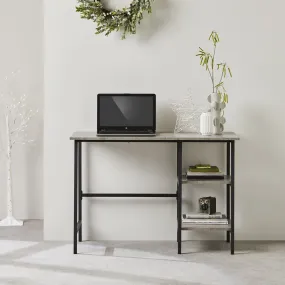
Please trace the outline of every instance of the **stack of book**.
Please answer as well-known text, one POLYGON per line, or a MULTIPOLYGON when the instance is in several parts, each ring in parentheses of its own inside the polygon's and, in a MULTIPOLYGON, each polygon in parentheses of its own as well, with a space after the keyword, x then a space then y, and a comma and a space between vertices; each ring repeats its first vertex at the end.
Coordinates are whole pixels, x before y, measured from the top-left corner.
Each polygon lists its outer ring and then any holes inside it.
POLYGON ((229 223, 228 218, 227 220, 226 216, 219 212, 218 212, 214 214, 197 213, 193 213, 183 214, 182 217, 182 223, 184 226, 199 225, 228 225, 229 223))
POLYGON ((200 165, 190 166, 189 168, 186 175, 187 175, 187 179, 192 180, 202 180, 213 179, 217 179, 219 180, 224 179, 224 175, 219 169, 217 166, 213 166, 206 164, 198 164, 200 165))

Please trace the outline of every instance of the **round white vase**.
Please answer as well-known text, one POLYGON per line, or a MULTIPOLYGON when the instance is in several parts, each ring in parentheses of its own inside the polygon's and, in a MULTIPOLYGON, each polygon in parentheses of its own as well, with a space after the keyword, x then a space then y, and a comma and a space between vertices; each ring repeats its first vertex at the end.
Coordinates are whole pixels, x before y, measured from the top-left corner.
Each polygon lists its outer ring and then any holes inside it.
POLYGON ((205 136, 209 136, 212 135, 212 127, 213 123, 212 122, 212 116, 210 112, 206 112, 208 113, 202 113, 200 117, 200 131, 201 135, 205 136))

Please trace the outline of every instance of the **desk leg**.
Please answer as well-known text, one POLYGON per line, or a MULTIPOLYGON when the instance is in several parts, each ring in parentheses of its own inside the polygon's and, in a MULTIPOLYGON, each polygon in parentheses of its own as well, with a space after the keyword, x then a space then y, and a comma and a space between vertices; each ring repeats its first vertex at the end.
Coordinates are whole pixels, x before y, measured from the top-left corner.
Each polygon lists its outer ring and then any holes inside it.
POLYGON ((78 168, 78 181, 79 193, 78 206, 79 220, 80 224, 79 235, 79 242, 82 242, 82 142, 79 142, 78 147, 78 168))
POLYGON ((78 146, 79 142, 75 140, 74 145, 74 214, 73 241, 73 253, 76 254, 77 254, 77 215, 78 191, 78 146))
MULTIPOLYGON (((231 186, 232 185, 228 184, 226 186, 226 214, 227 218, 230 218, 230 190, 231 186)), ((227 142, 226 145, 227 152, 226 159, 226 174, 229 175, 230 175, 230 154, 231 156, 230 149, 230 142, 227 142)), ((229 243, 230 241, 230 231, 227 231, 226 234, 226 242, 229 243)))
POLYGON ((177 224, 178 222, 177 231, 178 253, 179 254, 181 254, 181 248, 182 240, 181 236, 182 232, 182 187, 182 142, 177 142, 177 224))
POLYGON ((235 184, 235 143, 233 140, 231 143, 231 200, 231 204, 230 208, 231 216, 231 254, 233 255, 235 251, 235 222, 234 218, 235 220, 234 214, 235 216, 235 207, 234 209, 235 203, 235 188, 234 190, 235 184))

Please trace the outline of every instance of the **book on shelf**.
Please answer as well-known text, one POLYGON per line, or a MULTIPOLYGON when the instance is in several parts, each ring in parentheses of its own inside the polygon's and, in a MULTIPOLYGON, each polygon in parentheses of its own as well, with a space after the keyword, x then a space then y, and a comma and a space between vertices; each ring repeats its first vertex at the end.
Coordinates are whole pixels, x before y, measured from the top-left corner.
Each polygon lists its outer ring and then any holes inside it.
POLYGON ((192 166, 189 166, 189 167, 188 171, 192 173, 198 172, 207 173, 219 173, 220 171, 218 167, 217 166, 205 165, 196 165, 192 166))
POLYGON ((182 219, 182 223, 185 225, 197 224, 206 225, 225 225, 229 224, 229 223, 228 219, 182 219))
POLYGON ((187 213, 182 215, 182 218, 185 219, 220 219, 225 218, 225 214, 224 216, 221 212, 216 212, 215 214, 199 213, 195 213, 196 212, 192 213, 187 213))
POLYGON ((222 173, 214 174, 216 175, 211 174, 209 175, 204 173, 196 175, 191 174, 193 173, 188 173, 187 171, 186 176, 187 180, 195 180, 193 181, 198 180, 196 181, 205 180, 223 180, 225 179, 225 175, 222 173))
POLYGON ((222 172, 208 172, 210 173, 204 172, 192 172, 188 170, 187 173, 188 178, 189 176, 194 177, 198 177, 202 176, 209 177, 214 176, 212 177, 224 176, 224 173, 222 172))
POLYGON ((203 169, 208 169, 212 167, 210 164, 197 164, 193 167, 203 169))
POLYGON ((192 166, 191 167, 190 165, 186 173, 186 176, 188 180, 205 180, 210 179, 208 180, 215 179, 220 180, 224 179, 224 173, 221 172, 217 166, 213 166, 205 164, 204 165, 200 164, 192 166))

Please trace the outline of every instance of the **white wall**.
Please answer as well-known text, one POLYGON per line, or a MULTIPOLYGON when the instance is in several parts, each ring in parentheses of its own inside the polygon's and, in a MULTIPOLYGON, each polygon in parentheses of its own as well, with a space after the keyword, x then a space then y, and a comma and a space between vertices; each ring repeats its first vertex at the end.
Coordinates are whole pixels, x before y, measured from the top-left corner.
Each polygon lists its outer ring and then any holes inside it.
MULTIPOLYGON (((37 108, 41 111, 35 120, 30 133, 36 138, 36 144, 33 146, 16 146, 14 150, 12 170, 13 180, 14 216, 20 219, 36 219, 43 218, 43 205, 42 201, 43 195, 42 179, 43 143, 42 137, 43 137, 42 109, 43 99, 43 3, 39 0, 0 0, 0 91, 7 90, 7 87, 4 81, 4 77, 17 70, 21 71, 14 80, 10 82, 11 91, 20 91, 27 94, 29 102, 33 108, 37 108)), ((6 179, 5 158, 2 153, 0 156, 0 219, 6 216, 6 179)))
MULTIPOLYGON (((207 37, 213 28, 218 31, 222 40, 218 55, 222 61, 228 60, 235 77, 227 84, 231 100, 226 111, 227 122, 226 128, 237 132, 242 137, 236 148, 236 233, 238 240, 258 239, 273 240, 284 239, 285 227, 279 227, 283 223, 285 194, 284 187, 284 134, 285 122, 282 118, 285 100, 283 83, 285 60, 283 53, 285 46, 283 27, 285 23, 283 12, 285 7, 284 1, 246 0, 235 1, 221 0, 212 1, 194 0, 156 0, 153 6, 153 14, 145 18, 137 34, 121 42, 119 34, 113 34, 108 37, 93 35, 95 27, 91 21, 81 20, 75 10, 76 0, 45 0, 45 153, 44 157, 45 234, 45 239, 72 240, 73 188, 73 143, 68 140, 74 130, 96 129, 96 94, 100 92, 153 92, 157 94, 158 104, 158 129, 173 128, 175 118, 169 108, 169 100, 175 100, 184 96, 188 87, 192 87, 194 99, 199 103, 206 104, 206 98, 210 91, 210 81, 195 55, 199 46, 207 47, 207 37)), ((176 154, 175 145, 116 144, 97 144, 84 149, 90 158, 85 162, 90 168, 84 178, 84 190, 102 191, 175 192, 176 154)), ((175 200, 139 200, 133 199, 109 200, 90 200, 84 204, 84 238, 114 240, 176 240, 176 213, 175 200)), ((222 165, 223 150, 218 146, 186 145, 184 151, 184 166, 201 161, 222 165)), ((223 210, 223 190, 216 187, 207 190, 201 187, 191 190, 186 186, 185 195, 193 198, 194 202, 188 201, 185 205, 189 210, 196 205, 198 197, 209 194, 215 195, 219 202, 219 209, 223 210)), ((223 238, 221 233, 190 233, 184 238, 223 238)), ((124 0, 121 4, 127 4, 131 0, 124 0)))

